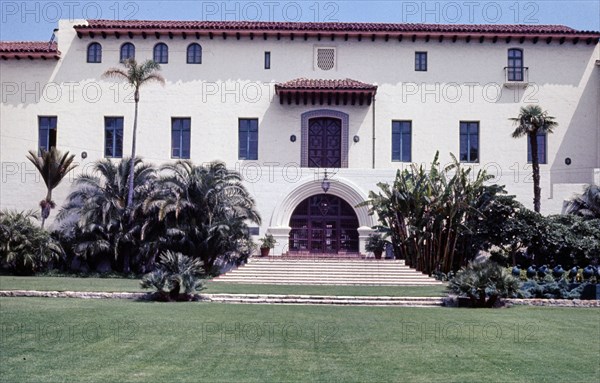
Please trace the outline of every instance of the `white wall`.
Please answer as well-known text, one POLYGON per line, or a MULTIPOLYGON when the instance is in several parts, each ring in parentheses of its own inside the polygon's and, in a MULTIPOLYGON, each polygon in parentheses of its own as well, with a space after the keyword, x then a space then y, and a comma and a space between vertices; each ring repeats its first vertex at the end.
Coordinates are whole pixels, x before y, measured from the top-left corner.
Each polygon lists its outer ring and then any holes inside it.
MULTIPOLYGON (((300 163, 300 115, 307 111, 324 108, 348 112, 350 119, 349 137, 360 136, 360 143, 349 142, 349 168, 341 171, 365 193, 375 188, 376 182, 392 179, 396 169, 406 164, 391 161, 391 120, 412 120, 412 160, 418 163, 429 163, 438 150, 443 164, 459 151, 459 120, 480 120, 480 168, 486 167, 526 205, 532 207, 532 186, 526 161, 526 139, 511 139, 513 127, 508 119, 517 115, 520 107, 530 103, 540 104, 555 117, 560 125, 548 139, 548 163, 542 166, 543 213, 559 213, 563 200, 593 180, 594 168, 600 168, 599 117, 599 68, 593 64, 600 56, 598 45, 518 42, 511 43, 431 41, 349 41, 269 39, 200 38, 203 51, 202 65, 186 65, 186 46, 196 39, 141 37, 78 38, 68 21, 61 21, 58 37, 61 60, 11 60, 1 62, 0 79, 2 87, 0 159, 2 163, 1 208, 35 208, 45 194, 43 184, 25 158, 26 150, 36 148, 38 139, 37 115, 58 115, 58 148, 76 153, 81 164, 74 176, 103 156, 104 116, 125 116, 124 155, 130 151, 133 108, 130 92, 123 85, 99 78, 108 67, 119 66, 119 45, 130 41, 135 44, 137 61, 152 58, 152 47, 159 41, 169 45, 169 63, 162 66, 162 74, 167 80, 166 86, 150 85, 141 91, 138 154, 156 163, 170 160, 170 117, 190 117, 192 122, 191 157, 194 162, 222 160, 232 167, 243 168, 249 164, 237 160, 237 120, 243 117, 259 118, 259 164, 265 167, 262 179, 247 183, 256 198, 264 220, 262 235, 285 187, 280 168, 274 169, 275 179, 265 178, 269 167, 300 163), (372 169, 372 106, 281 105, 274 91, 274 84, 297 78, 350 78, 379 86, 376 98, 376 171, 372 169), (523 48, 531 85, 527 89, 503 87, 507 49, 513 47, 523 48), (314 46, 336 46, 338 66, 332 72, 316 71, 313 67, 314 46), (102 64, 86 64, 86 47, 93 40, 103 45, 102 64), (414 51, 428 51, 428 72, 414 72, 414 51), (263 69, 263 51, 271 51, 271 70, 263 69), (38 96, 25 92, 38 87, 38 96), (573 161, 569 167, 564 162, 566 156, 573 161), (89 156, 84 160, 79 156, 84 150, 89 156), (289 141, 292 134, 299 138, 295 143, 289 141)), ((55 199, 60 204, 70 189, 68 180, 56 190, 55 199)))

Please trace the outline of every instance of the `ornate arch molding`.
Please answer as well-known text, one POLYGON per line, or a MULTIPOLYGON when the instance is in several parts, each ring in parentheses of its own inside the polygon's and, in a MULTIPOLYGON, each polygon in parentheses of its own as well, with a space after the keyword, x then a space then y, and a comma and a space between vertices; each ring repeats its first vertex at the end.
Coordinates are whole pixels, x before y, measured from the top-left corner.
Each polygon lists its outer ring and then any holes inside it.
POLYGON ((301 167, 308 167, 308 136, 309 120, 315 118, 326 117, 341 119, 341 168, 348 168, 349 134, 349 115, 340 111, 325 109, 304 112, 301 116, 301 167))
MULTIPOLYGON (((289 192, 276 208, 271 218, 270 226, 273 228, 288 228, 292 213, 299 204, 306 199, 314 195, 323 193, 320 181, 310 180, 299 185, 289 192)), ((353 207, 358 219, 360 227, 370 227, 374 226, 374 221, 373 216, 368 215, 368 208, 364 206, 358 208, 355 206, 369 198, 355 185, 346 179, 339 177, 335 177, 331 182, 331 187, 327 194, 331 194, 343 199, 353 207)))

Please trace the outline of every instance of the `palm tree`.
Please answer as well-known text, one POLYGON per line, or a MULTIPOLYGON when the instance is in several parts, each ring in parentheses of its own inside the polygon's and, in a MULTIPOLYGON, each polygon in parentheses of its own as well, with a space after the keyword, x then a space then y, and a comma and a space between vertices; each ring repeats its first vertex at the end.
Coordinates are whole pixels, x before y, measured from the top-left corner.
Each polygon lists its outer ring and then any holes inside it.
POLYGON ((64 232, 71 230, 73 225, 77 226, 79 236, 73 252, 84 258, 92 259, 102 254, 112 254, 115 261, 122 262, 122 270, 125 274, 130 272, 131 254, 139 255, 144 246, 140 239, 140 233, 144 219, 141 215, 141 202, 145 199, 152 187, 157 172, 152 165, 145 164, 138 158, 134 160, 134 175, 130 177, 130 159, 125 158, 116 163, 106 159, 97 161, 93 168, 93 175, 83 174, 76 178, 74 182, 74 190, 68 195, 66 203, 59 213, 58 218, 60 222, 64 224, 62 228, 64 232), (129 190, 134 190, 133 208, 128 210, 126 202, 129 190), (130 179, 134 179, 134 187, 130 188, 128 184, 130 179))
POLYGON ((104 72, 103 77, 110 78, 115 78, 126 81, 134 90, 135 111, 134 116, 131 157, 129 167, 129 171, 130 177, 128 181, 127 209, 131 210, 133 206, 134 182, 133 177, 135 164, 136 152, 137 127, 138 115, 138 108, 140 97, 140 88, 147 83, 156 82, 164 85, 165 81, 163 77, 157 73, 160 69, 160 65, 152 60, 147 60, 139 66, 134 58, 130 58, 123 63, 124 68, 111 68, 104 72))
POLYGON ((581 195, 577 195, 568 203, 566 211, 567 214, 574 214, 589 219, 600 219, 600 186, 592 184, 586 187, 581 195))
POLYGON ((16 273, 26 275, 31 274, 44 268, 49 261, 57 260, 62 253, 60 245, 51 237, 49 233, 38 226, 33 222, 38 220, 37 214, 32 211, 26 211, 22 212, 14 211, 5 211, 0 213, 0 262, 6 265, 16 273))
POLYGON ((238 254, 245 243, 250 240, 247 223, 252 222, 259 224, 261 220, 255 208, 255 202, 242 184, 240 175, 236 172, 227 169, 224 163, 218 162, 197 166, 189 161, 177 161, 176 163, 165 165, 162 169, 165 175, 158 180, 159 188, 144 202, 144 211, 149 219, 157 219, 166 225, 164 232, 171 249, 202 260, 206 273, 211 273, 216 261, 228 261, 238 254))
POLYGON ((547 112, 542 110, 541 106, 535 105, 530 105, 525 107, 521 107, 518 117, 509 119, 513 122, 516 127, 512 134, 512 138, 518 138, 524 136, 528 137, 531 149, 534 187, 534 210, 539 213, 540 212, 541 196, 540 180, 539 161, 537 137, 538 133, 552 133, 554 128, 559 125, 552 116, 549 116, 547 112))
POLYGON ((42 222, 41 226, 43 229, 46 220, 49 216, 51 209, 55 207, 55 203, 52 199, 52 192, 61 182, 66 175, 78 165, 72 163, 76 155, 69 155, 69 151, 63 154, 54 147, 47 151, 42 149, 39 158, 35 151, 29 151, 27 157, 39 171, 47 187, 47 194, 45 199, 40 202, 42 222))

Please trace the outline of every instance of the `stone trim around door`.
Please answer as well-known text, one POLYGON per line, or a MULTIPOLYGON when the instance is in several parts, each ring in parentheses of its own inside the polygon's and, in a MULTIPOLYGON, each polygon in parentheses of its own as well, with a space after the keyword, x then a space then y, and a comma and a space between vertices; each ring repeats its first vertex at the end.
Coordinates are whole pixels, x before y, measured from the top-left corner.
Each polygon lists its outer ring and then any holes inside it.
MULTIPOLYGON (((288 190, 284 193, 285 196, 277 205, 270 220, 270 224, 267 232, 273 235, 277 241, 274 251, 274 255, 280 255, 288 251, 288 242, 291 229, 289 223, 293 212, 298 205, 307 198, 317 194, 322 194, 321 182, 317 180, 308 180, 288 190)), ((375 231, 371 228, 376 224, 376 217, 369 215, 369 209, 365 206, 355 207, 368 198, 367 194, 362 191, 359 187, 349 180, 342 177, 336 177, 332 180, 331 187, 327 194, 337 196, 353 206, 359 222, 359 253, 366 254, 365 247, 368 235, 375 231)))
POLYGON ((320 109, 306 112, 301 115, 301 167, 308 167, 308 144, 309 140, 308 136, 309 122, 310 119, 323 117, 336 118, 341 120, 341 168, 348 168, 349 136, 349 115, 340 111, 325 109, 320 109))

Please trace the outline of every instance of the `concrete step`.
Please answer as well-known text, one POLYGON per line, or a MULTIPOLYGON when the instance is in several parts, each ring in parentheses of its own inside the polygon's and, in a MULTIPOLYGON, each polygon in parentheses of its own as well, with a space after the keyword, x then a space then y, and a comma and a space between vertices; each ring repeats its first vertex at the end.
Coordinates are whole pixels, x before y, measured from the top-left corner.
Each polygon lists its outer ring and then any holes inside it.
POLYGON ((424 274, 411 269, 403 270, 389 270, 385 269, 381 270, 350 270, 346 269, 326 270, 317 270, 288 268, 284 269, 258 268, 249 268, 243 267, 235 270, 236 273, 280 273, 284 274, 288 273, 305 274, 318 273, 335 275, 339 274, 360 275, 358 274, 373 275, 387 274, 394 275, 420 275, 427 276, 424 274))
POLYGON ((318 275, 279 275, 275 274, 249 275, 230 274, 223 277, 219 277, 221 280, 226 279, 225 280, 233 278, 242 279, 275 279, 288 280, 292 279, 299 280, 321 280, 344 281, 366 280, 399 281, 405 280, 428 281, 430 277, 422 276, 405 276, 401 277, 393 276, 380 276, 376 275, 366 276, 352 276, 318 275))
POLYGON ((270 258, 252 258, 248 263, 214 279, 217 282, 261 284, 344 285, 370 285, 401 286, 441 285, 441 282, 406 266, 403 260, 374 260, 317 258, 319 259, 268 257, 270 258))
POLYGON ((334 305, 385 306, 424 307, 438 307, 442 305, 442 298, 434 297, 414 297, 354 296, 317 296, 295 295, 269 295, 239 294, 207 294, 202 296, 203 300, 214 302, 229 303, 266 304, 334 305))
POLYGON ((263 284, 286 285, 358 285, 381 286, 422 286, 443 285, 443 283, 438 281, 408 280, 402 280, 390 281, 372 279, 374 280, 343 280, 339 281, 319 279, 307 280, 283 279, 243 279, 245 278, 240 279, 230 278, 231 279, 212 280, 216 282, 244 284, 263 284))

